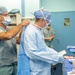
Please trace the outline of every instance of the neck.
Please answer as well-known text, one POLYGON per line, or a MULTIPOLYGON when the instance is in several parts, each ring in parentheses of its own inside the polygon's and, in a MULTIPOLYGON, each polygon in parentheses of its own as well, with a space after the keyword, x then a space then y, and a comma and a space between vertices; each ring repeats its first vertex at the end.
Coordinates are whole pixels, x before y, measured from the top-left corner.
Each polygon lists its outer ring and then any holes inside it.
POLYGON ((40 29, 43 27, 39 27, 41 26, 37 23, 34 23, 33 25, 40 29))
POLYGON ((6 26, 4 24, 0 23, 0 26, 4 28, 5 30, 6 28, 6 26))

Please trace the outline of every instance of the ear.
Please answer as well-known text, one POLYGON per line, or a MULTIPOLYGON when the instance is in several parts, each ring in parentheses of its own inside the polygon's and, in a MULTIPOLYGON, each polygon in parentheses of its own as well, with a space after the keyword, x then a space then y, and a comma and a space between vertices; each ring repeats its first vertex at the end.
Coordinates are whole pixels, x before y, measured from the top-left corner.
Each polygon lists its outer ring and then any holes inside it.
POLYGON ((1 15, 0 18, 0 24, 4 19, 1 15))

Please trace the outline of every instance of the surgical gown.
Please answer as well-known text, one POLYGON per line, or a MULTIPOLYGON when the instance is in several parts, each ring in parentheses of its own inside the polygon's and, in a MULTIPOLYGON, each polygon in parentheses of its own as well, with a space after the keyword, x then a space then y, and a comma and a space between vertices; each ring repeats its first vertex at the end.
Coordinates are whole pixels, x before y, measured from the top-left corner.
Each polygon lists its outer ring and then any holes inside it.
MULTIPOLYGON (((64 61, 63 56, 59 55, 58 52, 57 53, 54 49, 47 47, 47 45, 45 43, 43 34, 40 29, 39 29, 33 25, 29 24, 31 25, 28 25, 24 31, 22 32, 24 36, 20 37, 24 39, 21 39, 21 44, 20 45, 24 44, 23 45, 22 48, 20 50, 21 54, 20 52, 19 54, 27 56, 26 58, 28 59, 25 63, 28 62, 26 63, 30 65, 25 66, 27 65, 22 65, 23 63, 18 63, 19 69, 21 68, 19 67, 23 68, 28 66, 29 70, 28 70, 30 73, 30 75, 51 75, 51 64, 55 64, 54 65, 58 63, 63 63, 64 61)), ((21 56, 18 60, 18 62, 23 61, 21 62, 25 61, 25 59, 24 57, 22 61, 21 56)), ((24 74, 22 71, 23 75, 24 75, 24 74)), ((22 75, 21 73, 20 75, 22 75)), ((27 75, 26 73, 25 75, 27 75)))

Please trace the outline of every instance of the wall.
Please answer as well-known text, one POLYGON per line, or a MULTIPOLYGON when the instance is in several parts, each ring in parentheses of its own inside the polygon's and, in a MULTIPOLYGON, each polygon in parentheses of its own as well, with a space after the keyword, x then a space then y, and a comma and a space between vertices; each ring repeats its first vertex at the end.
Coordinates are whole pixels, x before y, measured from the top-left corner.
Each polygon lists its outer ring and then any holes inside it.
POLYGON ((22 17, 31 17, 34 16, 30 13, 34 12, 34 11, 39 9, 40 7, 40 0, 35 1, 37 0, 17 0, 19 1, 15 0, 10 1, 12 0, 0 0, 0 6, 4 6, 7 7, 8 11, 10 11, 10 10, 15 8, 20 10, 20 11, 22 15, 22 17))
POLYGON ((15 8, 20 10, 21 13, 21 0, 0 0, 0 6, 4 6, 7 7, 8 11, 12 10, 10 9, 15 9, 15 8))
POLYGON ((75 20, 74 22, 75 18, 75 11, 69 11, 71 12, 67 11, 69 12, 52 12, 51 21, 52 19, 51 24, 52 28, 53 27, 55 31, 55 35, 53 43, 54 47, 54 49, 58 51, 58 52, 62 50, 66 50, 67 52, 66 56, 67 55, 71 55, 75 56, 75 54, 71 53, 67 50, 67 46, 72 45, 70 46, 75 46, 75 34, 74 36, 75 32, 74 33, 75 29, 75 20), (69 18, 70 20, 70 25, 69 26, 65 26, 64 23, 64 18, 69 18))
POLYGON ((51 12, 58 12, 58 11, 75 11, 75 0, 18 0, 18 1, 17 0, 12 0, 12 1, 11 0, 0 0, 0 7, 2 5, 2 6, 6 6, 8 8, 8 11, 9 11, 14 8, 20 9, 21 12, 24 18, 25 16, 33 16, 29 13, 34 12, 35 10, 38 10, 40 7, 44 7, 45 9, 48 9, 49 11, 51 11, 51 12), (22 3, 22 2, 24 2, 22 3), (25 2, 25 3, 24 3, 25 2), (23 5, 22 4, 23 4, 23 5), (24 4, 25 4, 25 5, 24 4), (21 5, 22 5, 22 6, 21 5), (23 6, 23 7, 22 7, 23 6))
POLYGON ((67 50, 67 46, 70 45, 74 45, 75 47, 75 37, 74 33, 75 29, 75 20, 74 22, 75 14, 75 0, 41 0, 41 7, 43 7, 49 11, 52 12, 51 21, 51 26, 54 28, 55 32, 54 45, 54 49, 58 51, 58 52, 62 50, 66 50, 67 52, 66 56, 67 55, 71 55, 75 56, 75 54, 71 53, 68 51, 67 50), (70 26, 64 26, 64 18, 70 18, 70 26))
POLYGON ((41 7, 43 7, 48 10, 52 12, 56 12, 65 11, 75 11, 75 0, 40 0, 41 2, 41 7))
POLYGON ((30 14, 34 12, 34 11, 39 9, 40 7, 40 0, 25 0, 25 17, 32 17, 34 15, 30 14))

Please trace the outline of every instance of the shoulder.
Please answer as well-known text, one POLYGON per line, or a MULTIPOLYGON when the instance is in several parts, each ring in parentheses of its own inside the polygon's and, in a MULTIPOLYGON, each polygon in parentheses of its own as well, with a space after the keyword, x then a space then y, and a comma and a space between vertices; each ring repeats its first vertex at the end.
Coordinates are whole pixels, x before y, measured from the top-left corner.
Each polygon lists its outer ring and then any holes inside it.
POLYGON ((34 32, 35 28, 34 29, 33 24, 32 26, 31 24, 27 26, 26 29, 26 33, 30 33, 29 34, 34 32))
POLYGON ((36 35, 36 31, 37 31, 35 27, 34 26, 30 24, 30 25, 27 26, 25 31, 25 35, 31 37, 35 36, 36 35))
POLYGON ((54 31, 54 29, 52 28, 49 29, 52 31, 54 31))
POLYGON ((43 30, 44 33, 48 31, 47 30, 46 28, 44 29, 43 30))
POLYGON ((55 32, 53 28, 50 28, 50 33, 51 31, 54 35, 55 33, 55 32))
POLYGON ((53 30, 55 29, 51 28, 49 29, 53 30))

